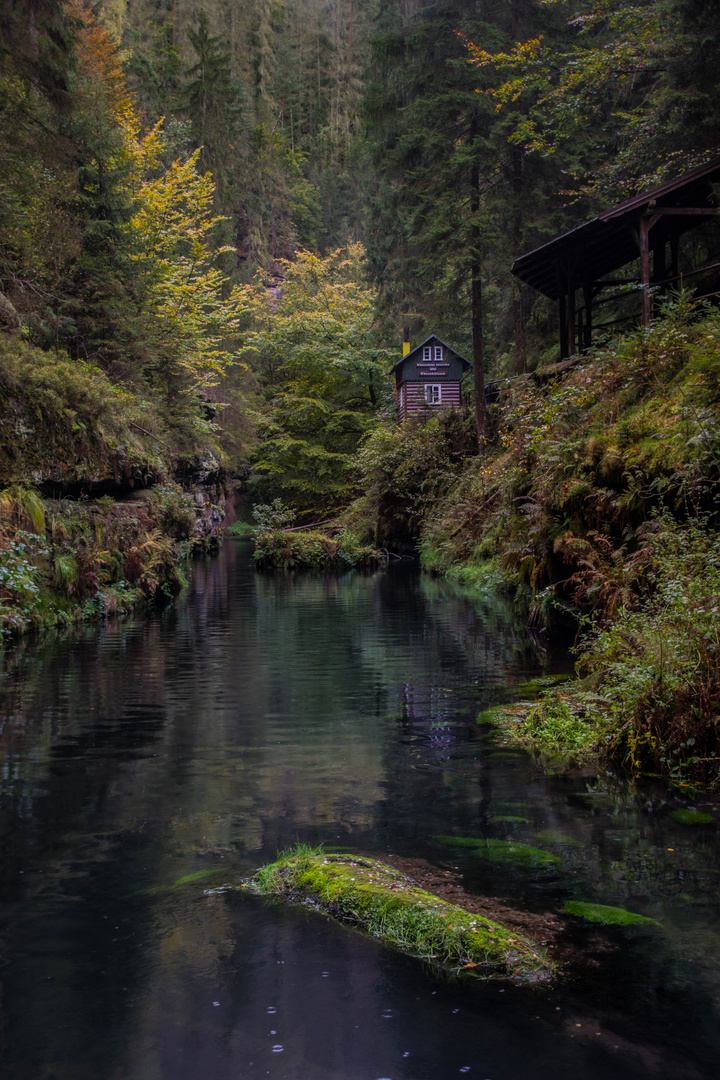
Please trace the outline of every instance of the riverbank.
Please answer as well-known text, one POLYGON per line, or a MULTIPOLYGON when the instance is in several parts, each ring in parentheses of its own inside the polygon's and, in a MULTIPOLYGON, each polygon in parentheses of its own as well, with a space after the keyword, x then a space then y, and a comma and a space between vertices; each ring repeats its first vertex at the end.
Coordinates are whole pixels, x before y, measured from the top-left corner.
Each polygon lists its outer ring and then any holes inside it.
POLYGON ((384 545, 416 538, 423 569, 480 592, 504 590, 528 611, 528 628, 544 634, 559 628, 576 635, 579 680, 542 706, 558 725, 567 727, 567 715, 592 717, 592 749, 634 768, 660 774, 679 785, 713 787, 720 785, 720 604, 720 547, 717 500, 720 477, 720 314, 678 301, 647 331, 637 331, 564 364, 499 384, 499 401, 489 407, 485 441, 479 455, 472 446, 472 416, 447 413, 426 424, 384 429, 370 439, 361 454, 365 494, 347 514, 348 526, 384 545))
POLYGON ((166 423, 151 402, 114 385, 101 371, 91 365, 34 349, 17 337, 0 340, 0 635, 6 636, 130 611, 149 601, 167 601, 185 586, 184 559, 216 550, 222 530, 226 489, 220 449, 193 429, 192 413, 175 411, 166 423))

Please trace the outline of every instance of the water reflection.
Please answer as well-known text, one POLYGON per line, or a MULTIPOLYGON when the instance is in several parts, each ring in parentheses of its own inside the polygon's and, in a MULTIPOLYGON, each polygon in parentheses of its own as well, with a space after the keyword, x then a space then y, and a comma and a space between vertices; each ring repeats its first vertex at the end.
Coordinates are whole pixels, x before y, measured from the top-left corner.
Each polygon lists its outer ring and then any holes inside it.
POLYGON ((638 791, 617 775, 550 777, 526 755, 503 752, 474 717, 526 679, 567 667, 568 656, 532 642, 506 605, 473 601, 408 570, 340 578, 255 576, 243 543, 229 543, 221 559, 197 567, 189 594, 176 608, 149 618, 78 630, 5 656, 0 704, 0 842, 2 1034, 5 1072, 12 1078, 96 1078, 270 1077, 416 1080, 460 1075, 503 1078, 673 1076, 710 1076, 716 1045, 718 847, 715 826, 692 830, 671 821, 663 792, 638 791), (578 926, 588 965, 549 993, 493 985, 469 991, 440 983, 419 966, 306 910, 282 910, 236 894, 203 895, 203 890, 242 876, 297 838, 375 852, 397 852, 460 868, 467 886, 542 912, 572 897, 626 905, 662 921, 663 935, 630 940, 578 926), (542 870, 489 863, 433 838, 447 834, 521 840, 558 855, 557 864, 542 870), (179 880, 208 870, 208 881, 179 880))

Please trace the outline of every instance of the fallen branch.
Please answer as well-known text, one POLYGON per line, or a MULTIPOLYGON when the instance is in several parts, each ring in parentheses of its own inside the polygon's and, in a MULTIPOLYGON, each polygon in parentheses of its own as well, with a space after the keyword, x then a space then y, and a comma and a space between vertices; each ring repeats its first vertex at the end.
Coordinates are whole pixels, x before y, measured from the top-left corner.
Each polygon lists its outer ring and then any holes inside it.
POLYGON ((322 521, 289 528, 285 528, 277 531, 285 532, 289 532, 302 530, 320 527, 320 526, 330 524, 337 524, 337 518, 333 518, 322 521))
POLYGON ((171 447, 165 442, 157 436, 143 428, 139 425, 131 421, 127 421, 129 425, 135 428, 142 433, 155 440, 159 442, 172 452, 174 453, 171 447))

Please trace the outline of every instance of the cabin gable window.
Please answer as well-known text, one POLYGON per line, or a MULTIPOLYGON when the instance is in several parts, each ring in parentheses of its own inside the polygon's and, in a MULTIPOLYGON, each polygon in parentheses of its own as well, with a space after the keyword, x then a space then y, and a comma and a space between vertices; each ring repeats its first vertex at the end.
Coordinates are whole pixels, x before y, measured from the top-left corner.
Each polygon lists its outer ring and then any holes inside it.
POLYGON ((441 404, 441 384, 426 384, 424 388, 425 390, 425 403, 431 405, 437 405, 441 404))
POLYGON ((428 361, 432 360, 432 346, 423 346, 422 357, 423 361, 428 361))
POLYGON ((443 350, 442 346, 434 346, 434 361, 443 361, 443 350))

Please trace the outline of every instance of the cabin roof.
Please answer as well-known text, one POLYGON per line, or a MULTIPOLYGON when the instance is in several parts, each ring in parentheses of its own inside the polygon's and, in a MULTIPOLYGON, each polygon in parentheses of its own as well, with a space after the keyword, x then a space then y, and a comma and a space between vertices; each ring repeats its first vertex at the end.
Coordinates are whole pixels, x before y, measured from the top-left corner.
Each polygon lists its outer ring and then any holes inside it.
POLYGON ((562 271, 571 259, 575 263, 578 284, 584 281, 594 282, 638 257, 639 249, 634 227, 643 214, 664 207, 672 207, 681 212, 672 219, 673 232, 679 235, 698 225, 698 216, 682 210, 700 210, 717 208, 718 200, 712 186, 714 181, 720 181, 720 157, 661 185, 625 201, 517 259, 512 266, 513 274, 551 299, 558 299, 566 288, 562 271))
POLYGON ((425 346, 432 342, 438 343, 458 358, 467 369, 472 366, 471 362, 466 359, 459 351, 439 338, 436 334, 432 334, 419 344, 408 353, 400 358, 393 366, 392 371, 395 371, 408 361, 425 346))

